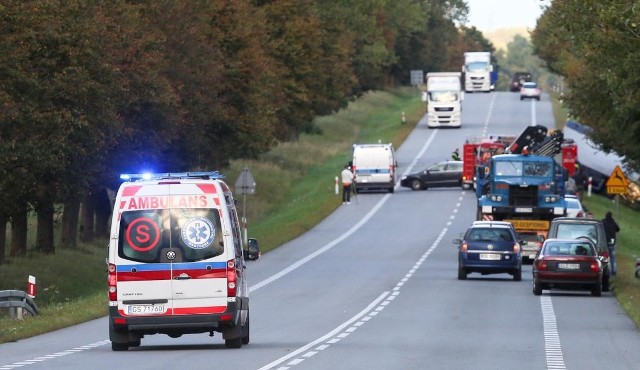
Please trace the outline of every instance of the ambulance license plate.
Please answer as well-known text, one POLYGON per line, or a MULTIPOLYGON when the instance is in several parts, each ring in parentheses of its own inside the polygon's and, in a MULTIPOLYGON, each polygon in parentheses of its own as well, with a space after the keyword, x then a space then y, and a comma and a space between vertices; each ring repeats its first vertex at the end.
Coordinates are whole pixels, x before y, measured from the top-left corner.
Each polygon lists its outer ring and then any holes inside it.
POLYGON ((165 305, 130 305, 127 309, 128 315, 146 315, 161 314, 165 313, 165 305))

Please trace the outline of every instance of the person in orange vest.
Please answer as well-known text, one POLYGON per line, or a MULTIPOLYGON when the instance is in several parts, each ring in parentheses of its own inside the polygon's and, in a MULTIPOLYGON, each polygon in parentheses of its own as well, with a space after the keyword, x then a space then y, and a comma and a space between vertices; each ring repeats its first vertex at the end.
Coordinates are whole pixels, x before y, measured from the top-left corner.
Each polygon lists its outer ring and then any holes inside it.
POLYGON ((352 171, 351 172, 351 168, 347 163, 341 173, 342 182, 343 186, 343 204, 350 204, 350 198, 352 186, 353 181, 355 177, 352 171))

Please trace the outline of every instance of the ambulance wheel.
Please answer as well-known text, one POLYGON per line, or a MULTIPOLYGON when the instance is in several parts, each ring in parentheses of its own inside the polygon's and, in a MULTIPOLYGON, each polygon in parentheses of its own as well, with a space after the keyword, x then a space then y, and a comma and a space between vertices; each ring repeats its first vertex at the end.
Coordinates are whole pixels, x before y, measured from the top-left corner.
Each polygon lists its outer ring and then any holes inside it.
POLYGON ((127 351, 129 348, 129 343, 122 343, 112 342, 112 351, 127 351))
POLYGON ((242 344, 244 345, 249 344, 250 340, 250 320, 248 312, 246 322, 243 329, 242 344))
POLYGON ((243 340, 243 338, 244 337, 240 336, 232 339, 226 339, 225 342, 225 346, 228 348, 241 348, 243 340))

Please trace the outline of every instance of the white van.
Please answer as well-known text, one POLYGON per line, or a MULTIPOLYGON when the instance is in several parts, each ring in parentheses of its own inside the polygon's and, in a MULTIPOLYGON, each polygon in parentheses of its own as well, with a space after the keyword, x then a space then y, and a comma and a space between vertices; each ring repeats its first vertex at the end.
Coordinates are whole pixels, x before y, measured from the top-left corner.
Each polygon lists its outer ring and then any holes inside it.
POLYGON ((123 351, 139 345, 145 335, 162 333, 174 338, 191 333, 221 332, 227 347, 236 348, 249 343, 249 301, 245 270, 241 232, 232 193, 218 172, 192 172, 187 173, 141 174, 120 176, 128 181, 123 183, 118 190, 114 207, 108 253, 109 334, 113 351, 123 351))
POLYGON ((392 144, 353 144, 353 150, 352 169, 355 174, 355 191, 358 192, 363 189, 382 189, 393 193, 395 186, 397 177, 396 173, 397 165, 394 149, 392 144))

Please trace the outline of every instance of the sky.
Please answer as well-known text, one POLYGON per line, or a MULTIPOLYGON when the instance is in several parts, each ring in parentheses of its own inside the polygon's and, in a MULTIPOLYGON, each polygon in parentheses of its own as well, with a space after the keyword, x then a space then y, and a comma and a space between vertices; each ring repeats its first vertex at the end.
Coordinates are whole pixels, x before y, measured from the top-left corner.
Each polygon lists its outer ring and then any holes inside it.
POLYGON ((524 27, 531 29, 535 28, 537 18, 539 18, 543 11, 539 5, 549 6, 551 0, 466 0, 469 8, 469 21, 468 26, 474 26, 482 32, 491 32, 501 28, 524 27))

